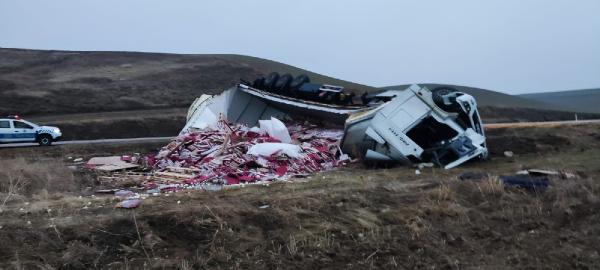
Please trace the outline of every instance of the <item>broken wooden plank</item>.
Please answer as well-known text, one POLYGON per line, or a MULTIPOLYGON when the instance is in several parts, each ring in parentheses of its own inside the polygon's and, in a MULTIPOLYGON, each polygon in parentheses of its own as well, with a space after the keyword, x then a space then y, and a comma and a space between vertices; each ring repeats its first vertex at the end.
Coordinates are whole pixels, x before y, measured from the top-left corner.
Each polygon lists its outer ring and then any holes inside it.
POLYGON ((201 170, 197 168, 192 168, 178 167, 168 166, 167 169, 171 171, 187 171, 196 172, 200 172, 201 170))
POLYGON ((173 177, 171 178, 186 179, 192 178, 196 175, 191 174, 187 174, 171 172, 155 172, 154 174, 159 176, 163 176, 168 178, 173 177))

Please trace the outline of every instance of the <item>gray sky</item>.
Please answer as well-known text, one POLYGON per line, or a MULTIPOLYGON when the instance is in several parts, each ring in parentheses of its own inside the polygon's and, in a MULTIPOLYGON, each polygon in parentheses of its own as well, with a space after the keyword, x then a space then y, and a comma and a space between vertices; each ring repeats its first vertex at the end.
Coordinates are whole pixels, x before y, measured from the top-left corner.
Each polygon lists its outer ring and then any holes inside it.
POLYGON ((161 1, 105 0, 99 1, 61 0, 0 0, 0 47, 73 50, 114 50, 184 53, 235 53, 267 58, 339 78, 376 86, 424 82, 451 83, 492 89, 513 94, 531 92, 600 87, 600 0, 528 0, 468 1, 330 0, 283 1, 279 0, 244 1, 161 1))

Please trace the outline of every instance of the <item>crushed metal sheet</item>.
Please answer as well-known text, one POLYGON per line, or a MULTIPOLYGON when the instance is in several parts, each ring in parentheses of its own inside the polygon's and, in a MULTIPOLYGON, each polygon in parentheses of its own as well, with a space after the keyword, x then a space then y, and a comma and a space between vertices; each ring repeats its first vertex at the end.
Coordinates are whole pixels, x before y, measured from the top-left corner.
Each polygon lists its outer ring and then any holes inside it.
POLYGON ((125 161, 119 156, 110 156, 106 157, 93 157, 84 165, 88 168, 100 171, 108 171, 106 172, 121 170, 131 169, 139 167, 139 165, 135 164, 125 161))

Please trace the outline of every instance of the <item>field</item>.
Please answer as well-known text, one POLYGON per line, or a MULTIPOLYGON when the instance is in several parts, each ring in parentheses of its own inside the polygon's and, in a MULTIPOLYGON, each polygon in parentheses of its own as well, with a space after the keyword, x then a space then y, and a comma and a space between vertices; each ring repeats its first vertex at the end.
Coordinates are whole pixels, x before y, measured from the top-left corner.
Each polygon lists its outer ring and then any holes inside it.
MULTIPOLYGON (((165 143, 137 142, 0 149, 0 244, 0 269, 167 269, 234 268, 253 269, 298 268, 359 269, 372 268, 443 269, 600 269, 600 216, 596 210, 600 205, 600 123, 575 125, 490 125, 486 132, 491 156, 489 160, 473 162, 449 171, 427 167, 417 174, 414 167, 368 167, 360 163, 291 182, 206 192, 183 192, 147 198, 137 210, 116 209, 114 196, 94 193, 100 187, 94 172, 72 168, 74 158, 154 152, 165 143), (527 168, 562 170, 575 178, 553 177, 549 189, 532 191, 504 187, 497 178, 527 168), (464 173, 487 173, 482 181, 462 181, 457 177, 464 173), (514 157, 505 157, 504 151, 513 151, 514 157)), ((0 115, 17 113, 36 123, 60 126, 65 140, 173 136, 183 127, 188 105, 201 94, 215 94, 243 79, 249 80, 272 71, 309 74, 316 82, 338 84, 361 93, 380 89, 333 78, 269 60, 239 55, 188 55, 126 52, 89 52, 43 51, 0 48, 0 115)), ((572 120, 574 107, 565 108, 553 102, 528 99, 483 89, 459 86, 459 90, 473 94, 479 102, 481 115, 486 123, 564 120, 572 120)), ((587 109, 588 114, 578 113, 579 119, 599 118, 587 109)))
POLYGON ((600 109, 597 105, 600 100, 600 88, 595 88, 593 89, 584 89, 580 90, 549 92, 539 93, 523 94, 519 96, 532 100, 535 100, 539 102, 561 106, 572 111, 588 112, 593 113, 600 113, 600 109))
POLYGON ((281 63, 264 59, 240 55, 204 54, 175 54, 157 53, 50 51, 0 48, 0 114, 18 114, 26 116, 41 116, 61 114, 77 114, 81 113, 186 108, 201 94, 216 94, 240 82, 240 79, 251 80, 274 71, 298 75, 304 73, 309 75, 316 82, 338 84, 352 89, 373 90, 374 88, 322 75, 281 63))
POLYGON ((418 174, 410 167, 374 168, 355 163, 340 170, 322 173, 291 183, 280 183, 211 192, 178 193, 149 198, 136 210, 115 209, 113 196, 94 194, 96 184, 94 173, 69 170, 70 157, 151 152, 161 144, 69 145, 41 148, 1 149, 0 242, 5 243, 0 250, 0 268, 13 269, 169 269, 232 268, 257 269, 292 268, 363 269, 367 268, 440 269, 598 269, 600 265, 599 229, 600 215, 596 210, 600 205, 600 124, 571 126, 494 128, 487 131, 491 156, 489 160, 469 163, 452 171, 426 167, 418 174), (552 178, 549 189, 534 192, 505 187, 498 182, 498 175, 508 175, 525 168, 562 170, 574 174, 576 178, 552 178), (490 175, 480 182, 458 180, 457 176, 466 172, 484 172, 490 175), (513 158, 502 155, 507 149, 515 152, 513 158))
MULTIPOLYGON (((472 87, 456 85, 447 85, 427 83, 421 83, 419 84, 432 89, 442 86, 451 86, 459 91, 467 93, 476 97, 479 106, 509 108, 524 108, 542 110, 560 109, 560 105, 552 105, 539 101, 518 96, 510 95, 496 91, 472 87)), ((395 86, 382 87, 382 89, 405 89, 410 85, 397 85, 395 86)))
MULTIPOLYGON (((0 48, 0 116, 16 114, 40 124, 58 126, 63 130, 65 140, 170 136, 177 134, 184 123, 187 109, 194 99, 204 94, 216 94, 238 83, 241 79, 250 80, 273 71, 281 73, 308 74, 314 82, 340 85, 357 93, 382 91, 381 89, 334 78, 270 60, 241 55, 205 54, 182 54, 118 52, 49 51, 0 48)), ((488 122, 550 121, 574 119, 573 107, 566 109, 555 102, 551 104, 490 90, 460 86, 452 86, 475 96, 478 102, 482 118, 488 122)), ((592 113, 578 113, 579 119, 599 119, 600 115, 592 113)), ((423 84, 431 87, 438 86, 434 84, 423 84)), ((579 99, 587 97, 579 95, 579 99)))

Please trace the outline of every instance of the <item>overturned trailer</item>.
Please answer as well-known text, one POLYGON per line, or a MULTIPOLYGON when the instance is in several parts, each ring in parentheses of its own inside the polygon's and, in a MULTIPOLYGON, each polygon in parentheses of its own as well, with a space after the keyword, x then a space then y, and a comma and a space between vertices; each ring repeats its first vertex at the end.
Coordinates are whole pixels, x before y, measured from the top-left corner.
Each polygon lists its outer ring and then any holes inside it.
MULTIPOLYGON (((354 105, 349 102, 321 102, 317 99, 309 99, 264 89, 258 89, 255 83, 242 83, 217 95, 203 95, 195 100, 188 111, 187 122, 181 133, 185 133, 200 129, 215 127, 222 117, 233 123, 245 124, 251 127, 257 125, 259 120, 269 119, 273 117, 284 120, 302 121, 306 120, 326 126, 344 129, 344 134, 340 147, 343 152, 365 161, 411 163, 432 162, 447 169, 452 168, 474 158, 486 158, 488 153, 484 134, 475 99, 470 95, 447 88, 437 88, 432 90, 415 84, 403 90, 389 90, 373 95, 362 97, 363 105, 354 105)), ((313 88, 316 95, 333 92, 338 95, 342 88, 325 85, 318 87, 304 84, 304 88, 313 88)))

